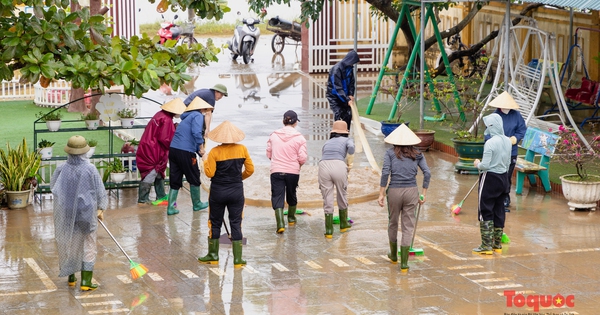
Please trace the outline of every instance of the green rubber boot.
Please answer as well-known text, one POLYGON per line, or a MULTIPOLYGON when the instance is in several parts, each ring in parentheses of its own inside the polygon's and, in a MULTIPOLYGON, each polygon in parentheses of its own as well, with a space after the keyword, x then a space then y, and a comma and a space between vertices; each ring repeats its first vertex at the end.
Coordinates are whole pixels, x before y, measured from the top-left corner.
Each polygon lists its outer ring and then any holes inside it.
POLYGON ((168 197, 165 191, 165 183, 164 179, 160 178, 155 180, 154 185, 156 196, 156 201, 167 201, 168 197))
POLYGON ((75 274, 72 274, 68 276, 68 285, 71 286, 75 286, 77 279, 75 276, 75 274))
POLYGON ((498 253, 502 253, 502 244, 503 228, 499 228, 495 227, 493 229, 493 243, 492 247, 494 251, 498 253))
POLYGON ((83 291, 95 290, 98 286, 98 285, 92 283, 93 271, 83 271, 82 269, 81 274, 81 280, 80 289, 83 291))
POLYGON ((283 216, 283 208, 277 208, 273 211, 275 211, 276 220, 277 228, 276 232, 280 234, 284 232, 285 230, 285 224, 283 216))
POLYGON ((408 261, 410 246, 401 246, 401 271, 406 272, 409 270, 408 261))
POLYGON ((149 196, 152 185, 150 183, 140 182, 138 189, 138 204, 150 204, 149 196))
POLYGON ((493 221, 480 221, 480 232, 482 240, 482 244, 478 247, 473 249, 473 254, 492 255, 493 253, 492 245, 493 239, 493 221))
POLYGON ((246 261, 242 259, 242 243, 241 239, 236 241, 232 241, 233 252, 234 260, 234 268, 238 268, 243 266, 241 265, 246 265, 246 261))
POLYGON ((391 261, 393 264, 397 264, 398 256, 397 258, 398 251, 397 242, 389 242, 390 248, 390 252, 388 253, 388 257, 391 261))
POLYGON ((208 202, 201 202, 201 197, 200 186, 196 186, 190 185, 190 192, 192 200, 193 207, 193 211, 199 211, 207 208, 208 206, 208 202))
POLYGON ((296 211, 296 206, 289 206, 288 209, 288 225, 290 226, 295 225, 296 221, 295 215, 296 211))
POLYGON ((351 229, 351 225, 348 221, 348 209, 339 209, 340 230, 340 232, 346 232, 350 227, 351 229))
POLYGON ((209 236, 208 241, 208 243, 209 251, 207 255, 198 259, 199 263, 212 264, 218 264, 219 258, 218 254, 219 248, 219 239, 211 239, 209 236))
POLYGON ((328 238, 332 238, 333 230, 333 214, 325 214, 325 237, 328 238))
POLYGON ((179 190, 175 189, 170 189, 169 192, 168 198, 168 202, 167 215, 174 215, 179 213, 179 212, 175 207, 176 202, 179 190))

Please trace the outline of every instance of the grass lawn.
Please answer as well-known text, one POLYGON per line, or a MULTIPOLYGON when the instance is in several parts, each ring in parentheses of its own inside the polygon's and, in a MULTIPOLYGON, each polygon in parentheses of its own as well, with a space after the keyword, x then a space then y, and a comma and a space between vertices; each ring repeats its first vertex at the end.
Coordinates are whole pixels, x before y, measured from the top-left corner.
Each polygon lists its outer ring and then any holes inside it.
MULTIPOLYGON (((38 107, 30 100, 25 101, 10 101, 0 102, 3 118, 3 122, 0 126, 1 141, 0 148, 6 148, 6 143, 10 143, 11 147, 16 147, 25 138, 30 149, 38 146, 33 144, 34 134, 34 123, 37 114, 41 111, 45 113, 52 109, 38 107)), ((96 154, 109 153, 109 137, 113 137, 113 141, 114 152, 119 153, 124 142, 119 138, 111 134, 105 130, 98 130, 94 131, 88 130, 62 132, 43 133, 39 133, 37 139, 38 142, 44 139, 49 141, 56 142, 54 149, 55 155, 64 155, 63 149, 67 142, 68 138, 74 135, 80 135, 88 139, 94 139, 98 140, 98 145, 96 150, 96 154)), ((85 122, 81 120, 80 113, 70 113, 65 110, 61 110, 63 115, 61 129, 66 127, 71 128, 81 128, 85 129, 85 122), (74 122, 65 122, 71 120, 74 122)), ((36 128, 46 130, 45 124, 39 124, 36 128)))

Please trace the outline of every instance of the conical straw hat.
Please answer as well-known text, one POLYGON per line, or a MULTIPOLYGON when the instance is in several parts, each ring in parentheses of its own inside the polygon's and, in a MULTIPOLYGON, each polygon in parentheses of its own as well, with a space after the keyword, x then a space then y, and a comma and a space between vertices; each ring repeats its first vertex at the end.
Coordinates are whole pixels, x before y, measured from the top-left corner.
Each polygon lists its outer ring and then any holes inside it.
POLYGON ((219 125, 208 133, 208 138, 213 141, 221 143, 235 143, 240 141, 244 139, 245 135, 243 131, 234 125, 229 121, 224 121, 219 125))
POLYGON ((212 106, 205 101, 199 97, 195 97, 192 102, 188 105, 186 110, 184 111, 186 112, 195 110, 206 109, 213 109, 213 106, 212 106))
POLYGON ((519 107, 512 96, 507 92, 506 91, 502 93, 489 103, 489 106, 497 108, 506 109, 519 109, 519 107))
POLYGON ((161 109, 174 114, 176 115, 180 115, 181 114, 185 111, 186 107, 182 100, 180 98, 176 98, 164 104, 160 107, 161 109))
POLYGON ((407 146, 416 145, 420 143, 421 139, 403 123, 384 139, 385 142, 396 145, 407 146))

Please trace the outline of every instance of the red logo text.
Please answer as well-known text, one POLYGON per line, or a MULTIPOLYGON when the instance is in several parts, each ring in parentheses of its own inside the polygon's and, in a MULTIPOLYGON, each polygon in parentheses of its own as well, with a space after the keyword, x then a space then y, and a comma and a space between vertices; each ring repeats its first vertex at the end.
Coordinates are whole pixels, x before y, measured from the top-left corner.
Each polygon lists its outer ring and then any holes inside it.
POLYGON ((570 307, 574 307, 574 295, 570 295, 564 296, 559 293, 553 296, 551 295, 541 295, 533 294, 529 295, 517 294, 515 290, 510 291, 508 290, 503 292, 506 299, 506 303, 507 307, 521 307, 525 306, 532 307, 535 312, 539 312, 540 306, 545 307, 563 307, 565 306, 570 307))

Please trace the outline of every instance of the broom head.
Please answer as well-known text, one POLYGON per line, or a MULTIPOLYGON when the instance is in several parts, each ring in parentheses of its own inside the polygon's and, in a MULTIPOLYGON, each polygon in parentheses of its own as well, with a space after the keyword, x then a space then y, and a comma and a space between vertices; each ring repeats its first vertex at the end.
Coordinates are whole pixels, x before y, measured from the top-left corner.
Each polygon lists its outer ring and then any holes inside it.
POLYGON ((507 233, 503 233, 501 240, 501 243, 508 244, 506 243, 510 243, 510 239, 509 238, 506 234, 507 233))
POLYGON ((147 273, 148 269, 144 266, 140 264, 130 261, 130 271, 132 279, 137 279, 141 277, 147 273))
POLYGON ((461 210, 461 206, 457 205, 455 205, 451 207, 452 214, 457 215, 459 214, 461 210))

